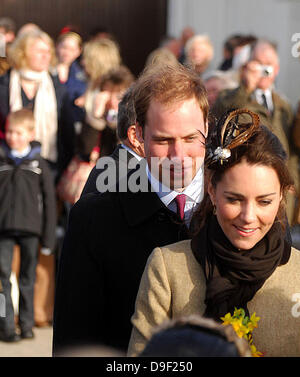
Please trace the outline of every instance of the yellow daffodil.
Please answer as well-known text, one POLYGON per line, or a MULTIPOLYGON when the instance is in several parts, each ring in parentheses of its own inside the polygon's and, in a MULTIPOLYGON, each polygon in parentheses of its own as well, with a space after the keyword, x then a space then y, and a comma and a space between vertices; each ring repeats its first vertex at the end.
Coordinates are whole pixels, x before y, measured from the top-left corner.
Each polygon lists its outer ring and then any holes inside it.
POLYGON ((243 308, 237 309, 236 307, 232 316, 231 313, 227 313, 224 317, 221 317, 222 323, 224 325, 232 325, 235 331, 240 338, 245 338, 249 343, 251 350, 252 356, 257 357, 263 356, 262 352, 257 351, 255 345, 254 347, 253 342, 252 331, 259 326, 257 324, 261 317, 257 317, 255 312, 249 317, 245 315, 245 312, 243 308))
POLYGON ((260 357, 264 355, 260 352, 260 350, 259 352, 253 344, 251 345, 250 346, 250 347, 252 354, 253 357, 260 357))
POLYGON ((246 335, 249 331, 246 326, 244 326, 242 322, 242 318, 240 319, 236 319, 231 323, 235 331, 240 338, 245 337, 246 335))
POLYGON ((258 327, 257 323, 260 319, 260 317, 257 317, 255 312, 251 315, 250 320, 250 321, 254 328, 257 328, 258 327))
POLYGON ((224 317, 221 317, 222 322, 223 320, 223 325, 226 325, 231 324, 232 318, 231 313, 227 313, 224 317))

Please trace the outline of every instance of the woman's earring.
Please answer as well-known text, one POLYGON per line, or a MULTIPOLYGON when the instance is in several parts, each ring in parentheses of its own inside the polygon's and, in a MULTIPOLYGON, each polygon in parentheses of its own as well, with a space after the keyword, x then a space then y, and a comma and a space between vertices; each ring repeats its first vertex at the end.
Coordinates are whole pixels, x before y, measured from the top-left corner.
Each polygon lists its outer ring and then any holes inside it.
POLYGON ((213 204, 213 215, 216 215, 216 206, 217 205, 213 204))

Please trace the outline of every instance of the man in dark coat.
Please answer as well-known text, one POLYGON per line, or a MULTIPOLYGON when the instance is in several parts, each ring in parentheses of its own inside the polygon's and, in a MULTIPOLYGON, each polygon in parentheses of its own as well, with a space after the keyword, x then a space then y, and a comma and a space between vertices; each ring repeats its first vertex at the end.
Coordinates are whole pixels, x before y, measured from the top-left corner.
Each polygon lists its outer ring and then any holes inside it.
POLYGON ((93 193, 84 195, 71 210, 69 224, 63 247, 58 274, 54 316, 53 349, 55 355, 61 354, 69 347, 97 344, 102 344, 126 351, 131 331, 130 318, 134 311, 135 300, 141 277, 148 257, 154 248, 188 238, 187 226, 192 209, 203 199, 203 163, 205 151, 204 143, 207 132, 208 105, 204 86, 197 75, 183 67, 164 67, 160 65, 144 72, 134 84, 133 94, 137 119, 136 131, 138 140, 144 143, 146 159, 141 160, 146 167, 131 171, 125 179, 127 190, 123 190, 124 182, 120 182, 118 192, 93 193), (176 161, 166 174, 163 164, 167 159, 176 161), (165 187, 165 182, 160 179, 161 172, 165 179, 169 173, 169 186, 165 187), (183 196, 177 197, 182 191, 187 204, 180 206, 183 196))

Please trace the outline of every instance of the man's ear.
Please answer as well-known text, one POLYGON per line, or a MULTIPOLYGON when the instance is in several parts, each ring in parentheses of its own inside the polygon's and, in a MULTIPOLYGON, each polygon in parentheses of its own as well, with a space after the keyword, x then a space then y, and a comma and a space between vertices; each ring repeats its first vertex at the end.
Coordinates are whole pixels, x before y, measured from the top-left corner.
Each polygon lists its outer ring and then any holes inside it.
POLYGON ((139 147, 141 143, 137 136, 137 127, 136 125, 132 125, 128 128, 127 132, 127 136, 129 141, 135 148, 139 147))
POLYGON ((143 133, 143 129, 140 125, 139 123, 136 123, 135 127, 135 131, 137 140, 141 143, 144 143, 143 133))
POLYGON ((132 148, 136 153, 142 157, 145 157, 144 146, 143 140, 141 143, 137 136, 137 127, 136 125, 132 125, 128 128, 127 133, 127 138, 132 148))

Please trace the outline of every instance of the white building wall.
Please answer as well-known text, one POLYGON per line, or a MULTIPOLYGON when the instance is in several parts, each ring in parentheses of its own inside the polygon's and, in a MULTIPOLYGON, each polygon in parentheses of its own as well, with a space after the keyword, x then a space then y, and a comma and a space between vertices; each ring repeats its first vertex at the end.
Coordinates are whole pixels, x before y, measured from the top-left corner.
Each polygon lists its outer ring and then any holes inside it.
POLYGON ((205 33, 209 35, 215 48, 215 54, 214 59, 211 65, 211 69, 216 69, 222 60, 222 50, 224 41, 230 36, 237 33, 248 34, 253 34, 259 37, 267 38, 277 43, 280 60, 280 72, 276 82, 277 90, 286 96, 290 103, 295 107, 300 98, 300 58, 297 58, 292 55, 292 48, 295 43, 291 39, 294 33, 299 33, 299 37, 298 41, 300 42, 300 0, 169 0, 168 25, 168 34, 178 37, 185 26, 192 26, 197 34, 205 33))

